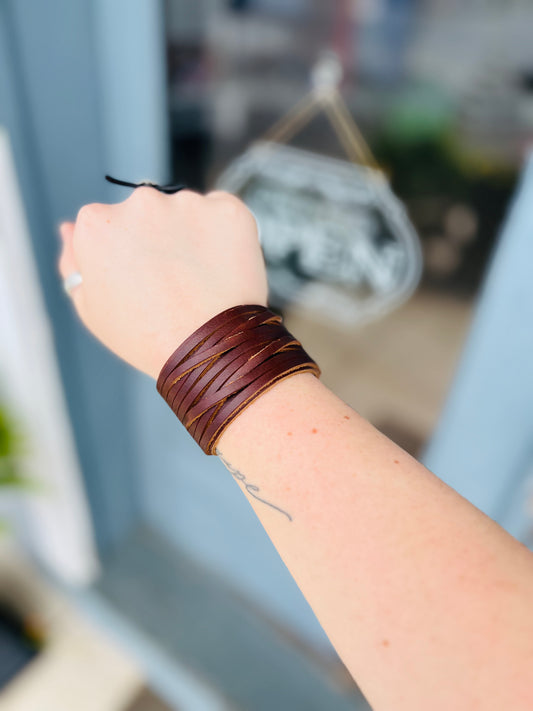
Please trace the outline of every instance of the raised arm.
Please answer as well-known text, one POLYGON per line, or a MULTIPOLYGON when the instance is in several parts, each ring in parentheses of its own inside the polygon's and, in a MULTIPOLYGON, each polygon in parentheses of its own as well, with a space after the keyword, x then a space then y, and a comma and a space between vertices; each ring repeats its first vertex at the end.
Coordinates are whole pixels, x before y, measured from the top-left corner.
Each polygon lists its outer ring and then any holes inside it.
MULTIPOLYGON (((218 442, 217 453, 252 505, 272 541, 346 665, 376 711, 533 709, 533 554, 368 423, 310 373, 302 373, 281 381, 251 404, 230 424, 218 442)), ((84 282, 71 292, 76 308, 85 325, 116 354, 154 378, 175 348, 208 319, 235 304, 267 304, 266 274, 253 218, 239 200, 218 192, 205 197, 186 190, 170 197, 142 187, 122 204, 85 206, 74 223, 63 224, 62 276, 80 270, 84 282)))

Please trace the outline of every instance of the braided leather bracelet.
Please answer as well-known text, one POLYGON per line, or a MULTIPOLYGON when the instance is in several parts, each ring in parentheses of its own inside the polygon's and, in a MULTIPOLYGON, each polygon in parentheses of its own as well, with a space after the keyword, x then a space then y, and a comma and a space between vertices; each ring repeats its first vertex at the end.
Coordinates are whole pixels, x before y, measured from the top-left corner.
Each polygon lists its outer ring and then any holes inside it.
POLYGON ((282 318, 263 305, 239 305, 225 310, 208 321, 184 341, 169 358, 161 370, 157 382, 158 391, 206 454, 216 455, 216 445, 226 427, 252 402, 264 392, 281 380, 301 372, 310 372, 320 378, 321 370, 305 351, 298 340, 292 336, 282 324, 282 318))

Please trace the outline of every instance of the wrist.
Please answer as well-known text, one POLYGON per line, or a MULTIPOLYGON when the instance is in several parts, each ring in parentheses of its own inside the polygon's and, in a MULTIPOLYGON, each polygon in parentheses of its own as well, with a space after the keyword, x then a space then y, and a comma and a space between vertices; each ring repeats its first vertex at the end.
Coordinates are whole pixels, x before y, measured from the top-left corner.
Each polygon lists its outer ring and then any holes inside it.
POLYGON ((289 440, 294 437, 298 438, 298 433, 293 425, 294 421, 293 416, 301 406, 306 407, 319 398, 319 393, 327 388, 316 376, 308 372, 295 374, 280 381, 254 401, 233 420, 223 432, 217 444, 216 453, 231 461, 237 460, 251 450, 255 449, 259 440, 271 441, 272 436, 284 437, 289 440))

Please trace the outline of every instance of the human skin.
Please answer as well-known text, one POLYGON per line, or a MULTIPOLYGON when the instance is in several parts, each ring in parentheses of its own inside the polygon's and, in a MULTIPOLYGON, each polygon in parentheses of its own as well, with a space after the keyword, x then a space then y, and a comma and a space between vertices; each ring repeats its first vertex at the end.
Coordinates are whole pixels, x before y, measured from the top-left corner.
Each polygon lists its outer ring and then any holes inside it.
MULTIPOLYGON (((227 428, 218 442, 217 453, 249 500, 266 531, 345 664, 376 711, 533 710, 533 554, 356 413, 311 373, 300 373, 278 383, 247 407, 227 428)), ((63 277, 79 269, 84 282, 71 293, 75 308, 86 327, 119 357, 154 378, 175 348, 209 318, 236 304, 267 304, 268 287, 254 218, 240 200, 221 191, 204 196, 187 190, 168 196, 147 187, 136 189, 128 199, 115 205, 85 205, 75 221, 62 224, 63 246, 58 268, 63 277)))

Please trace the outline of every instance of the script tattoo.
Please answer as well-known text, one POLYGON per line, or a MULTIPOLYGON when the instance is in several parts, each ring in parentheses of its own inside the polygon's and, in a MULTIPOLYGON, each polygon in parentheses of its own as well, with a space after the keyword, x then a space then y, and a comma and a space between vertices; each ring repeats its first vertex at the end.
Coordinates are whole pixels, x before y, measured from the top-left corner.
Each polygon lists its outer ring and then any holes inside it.
POLYGON ((257 500, 265 504, 278 511, 287 517, 289 521, 293 520, 291 515, 287 512, 270 502, 269 502, 257 495, 257 492, 260 492, 260 488, 246 481, 246 477, 243 473, 236 469, 225 459, 217 447, 216 453, 229 471, 235 479, 243 484, 245 491, 257 500))

